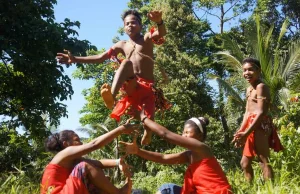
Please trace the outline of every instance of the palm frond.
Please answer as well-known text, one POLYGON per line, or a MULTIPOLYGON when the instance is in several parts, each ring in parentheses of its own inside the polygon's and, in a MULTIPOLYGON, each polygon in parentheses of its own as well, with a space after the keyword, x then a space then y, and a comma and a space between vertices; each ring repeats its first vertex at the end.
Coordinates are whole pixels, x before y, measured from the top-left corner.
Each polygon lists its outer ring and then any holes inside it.
POLYGON ((219 55, 220 57, 220 59, 215 62, 217 62, 221 64, 223 64, 229 68, 229 69, 239 72, 237 73, 241 73, 242 71, 242 66, 240 61, 235 56, 231 55, 229 51, 221 51, 216 53, 215 54, 215 55, 219 55))
POLYGON ((222 34, 223 48, 226 50, 230 51, 235 58, 239 61, 242 61, 244 58, 244 54, 241 49, 240 46, 237 41, 228 34, 222 34))
POLYGON ((283 106, 286 111, 288 110, 289 106, 289 99, 291 98, 290 93, 290 91, 286 88, 281 88, 283 89, 279 90, 278 97, 279 97, 279 101, 281 105, 282 106, 283 106))
POLYGON ((300 41, 296 41, 298 42, 291 43, 291 45, 289 49, 289 60, 288 60, 284 69, 282 73, 283 78, 286 80, 288 80, 289 76, 293 74, 297 74, 299 72, 300 54, 300 41))
POLYGON ((220 85, 219 86, 223 88, 225 92, 227 97, 230 97, 240 104, 242 106, 244 105, 244 101, 241 98, 239 94, 235 91, 233 87, 225 81, 220 78, 219 76, 210 74, 208 76, 209 79, 214 79, 212 80, 218 81, 216 82, 220 85))

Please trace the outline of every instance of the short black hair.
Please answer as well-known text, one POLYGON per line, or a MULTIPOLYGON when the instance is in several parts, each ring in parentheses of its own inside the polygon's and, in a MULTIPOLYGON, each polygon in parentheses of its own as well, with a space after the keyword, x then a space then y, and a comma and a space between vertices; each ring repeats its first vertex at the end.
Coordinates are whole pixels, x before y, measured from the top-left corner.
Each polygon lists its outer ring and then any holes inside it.
POLYGON ((142 24, 142 21, 141 16, 139 12, 135 10, 128 10, 124 12, 122 16, 122 18, 123 22, 128 15, 134 15, 137 19, 140 25, 142 24))
POLYGON ((248 57, 249 58, 245 58, 242 62, 242 65, 246 64, 244 63, 249 63, 256 66, 258 69, 261 69, 261 65, 259 61, 260 60, 258 60, 254 58, 248 57))
POLYGON ((203 133, 201 132, 199 127, 198 126, 194 121, 190 120, 190 119, 185 122, 185 125, 188 124, 190 125, 197 130, 198 133, 202 133, 203 135, 203 139, 205 140, 207 136, 207 126, 209 123, 209 119, 205 117, 200 117, 195 119, 198 119, 201 124, 203 129, 203 133))

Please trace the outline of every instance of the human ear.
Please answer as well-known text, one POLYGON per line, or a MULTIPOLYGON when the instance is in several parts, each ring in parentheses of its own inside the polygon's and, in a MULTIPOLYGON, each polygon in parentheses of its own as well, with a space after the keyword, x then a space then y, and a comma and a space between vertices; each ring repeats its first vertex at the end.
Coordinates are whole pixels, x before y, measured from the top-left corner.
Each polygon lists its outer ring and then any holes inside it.
POLYGON ((65 148, 69 146, 69 142, 65 141, 63 141, 63 147, 65 148))

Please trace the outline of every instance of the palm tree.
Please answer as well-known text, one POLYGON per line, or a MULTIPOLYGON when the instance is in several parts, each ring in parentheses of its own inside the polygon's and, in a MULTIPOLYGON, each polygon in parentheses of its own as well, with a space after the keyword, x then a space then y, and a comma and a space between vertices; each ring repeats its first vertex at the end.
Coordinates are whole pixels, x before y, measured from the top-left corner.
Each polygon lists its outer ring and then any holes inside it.
MULTIPOLYGON (((264 82, 270 87, 271 99, 273 103, 273 107, 277 108, 281 106, 286 110, 288 109, 290 94, 293 92, 299 92, 300 62, 300 41, 292 41, 288 42, 287 48, 281 48, 281 44, 284 36, 287 30, 288 22, 287 20, 283 23, 277 39, 274 38, 274 25, 267 29, 267 28, 261 24, 259 15, 255 15, 256 31, 253 33, 248 33, 246 40, 248 40, 247 44, 249 47, 249 55, 244 54, 240 46, 235 39, 225 34, 223 37, 225 51, 216 53, 220 58, 219 62, 225 65, 227 69, 233 71, 232 75, 239 79, 235 80, 244 80, 242 77, 242 65, 241 63, 243 59, 249 56, 256 58, 260 61, 261 65, 264 82)), ((244 104, 237 98, 241 96, 238 94, 239 90, 236 90, 236 86, 242 82, 229 84, 227 82, 218 80, 218 78, 214 77, 222 87, 224 87, 227 92, 227 97, 229 98, 238 99, 237 104, 241 106, 244 104)), ((247 87, 245 80, 244 82, 244 88, 247 87)))

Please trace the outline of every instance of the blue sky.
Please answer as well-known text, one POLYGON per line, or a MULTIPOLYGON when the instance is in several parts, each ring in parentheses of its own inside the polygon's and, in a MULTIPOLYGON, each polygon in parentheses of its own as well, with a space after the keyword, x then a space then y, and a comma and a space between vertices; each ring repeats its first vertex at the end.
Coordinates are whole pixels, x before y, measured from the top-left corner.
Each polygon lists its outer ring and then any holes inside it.
MULTIPOLYGON (((79 35, 79 39, 83 40, 85 39, 89 41, 99 49, 103 48, 108 49, 112 46, 112 38, 119 34, 117 32, 119 27, 123 26, 121 15, 125 9, 128 9, 127 5, 128 1, 122 0, 112 0, 104 2, 97 0, 75 0, 71 1, 63 0, 58 0, 57 4, 54 8, 56 20, 58 22, 62 22, 65 18, 69 18, 72 21, 79 21, 81 24, 80 29, 77 29, 79 35)), ((61 124, 58 128, 58 130, 67 129, 72 129, 74 130, 81 127, 79 120, 81 116, 79 111, 85 103, 85 99, 81 93, 83 89, 90 88, 93 84, 92 80, 87 81, 83 80, 73 79, 72 74, 75 69, 75 65, 69 68, 65 68, 66 73, 72 80, 72 84, 74 92, 72 99, 64 102, 67 106, 68 118, 61 118, 61 124)), ((219 21, 214 17, 207 15, 203 15, 204 12, 198 14, 200 17, 209 19, 212 24, 212 28, 215 32, 219 32, 219 21)), ((225 29, 229 29, 229 25, 233 25, 245 14, 243 14, 230 24, 225 24, 225 29)), ((85 136, 86 134, 78 132, 80 136, 85 136)), ((215 10, 214 13, 218 15, 219 10, 215 10)))
MULTIPOLYGON (((58 0, 54 8, 55 16, 57 22, 62 22, 65 18, 69 18, 72 21, 79 21, 81 24, 80 29, 76 29, 79 33, 79 39, 83 40, 85 39, 89 41, 99 49, 103 48, 107 49, 112 46, 112 38, 118 35, 117 31, 123 24, 121 19, 121 15, 125 9, 127 9, 127 1, 121 0, 110 0, 105 2, 97 0, 75 0, 71 1, 63 0, 58 0)), ((61 124, 58 128, 58 130, 67 129, 75 129, 81 127, 79 120, 81 116, 79 111, 85 103, 85 99, 81 93, 83 89, 90 88, 93 84, 92 80, 88 81, 83 80, 73 79, 71 75, 75 69, 75 65, 65 69, 66 74, 72 79, 72 84, 74 92, 72 99, 64 102, 67 106, 68 118, 61 118, 61 124)), ((85 136, 85 134, 78 132, 80 136, 85 136)))

